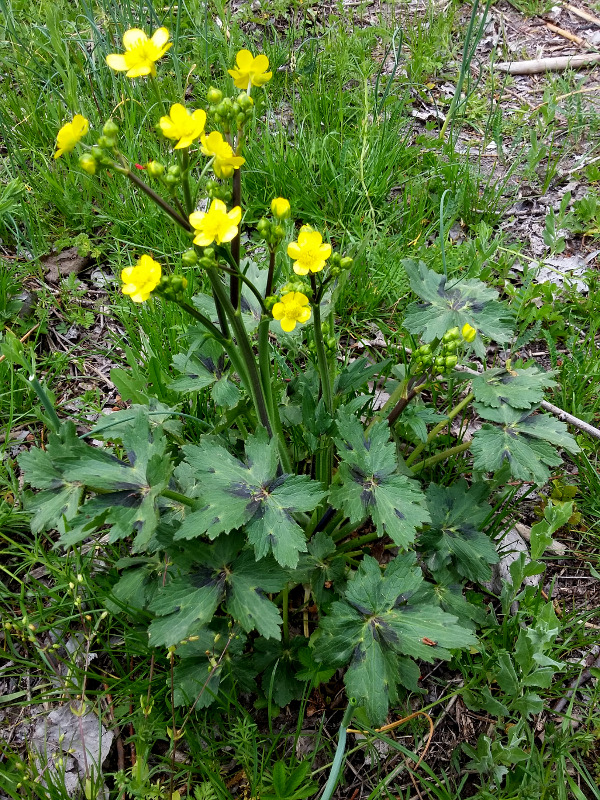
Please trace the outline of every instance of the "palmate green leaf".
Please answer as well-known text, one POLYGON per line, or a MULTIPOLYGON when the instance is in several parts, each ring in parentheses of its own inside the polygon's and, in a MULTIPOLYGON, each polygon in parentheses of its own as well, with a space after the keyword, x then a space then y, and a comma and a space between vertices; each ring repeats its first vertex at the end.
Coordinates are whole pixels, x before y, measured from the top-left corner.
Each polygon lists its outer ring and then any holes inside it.
POLYGON ((412 290, 421 298, 422 303, 414 303, 409 306, 404 317, 404 327, 411 333, 419 335, 426 343, 441 337, 447 330, 454 327, 462 328, 467 323, 479 331, 474 346, 477 353, 483 355, 484 350, 479 333, 501 343, 511 339, 514 316, 507 306, 498 301, 498 292, 476 279, 461 280, 451 279, 447 284, 445 276, 428 269, 424 262, 407 259, 402 262, 409 277, 412 290))
POLYGON ((323 607, 333 599, 334 594, 331 589, 325 589, 325 582, 331 582, 338 588, 344 576, 346 564, 343 554, 337 554, 337 549, 334 540, 322 531, 318 531, 308 543, 308 553, 301 556, 299 564, 294 573, 294 582, 310 584, 315 601, 319 607, 323 607))
POLYGON ((413 552, 397 556, 387 567, 383 575, 376 559, 366 556, 348 585, 343 600, 332 604, 330 614, 321 619, 319 635, 315 642, 315 658, 329 666, 349 666, 345 679, 348 693, 364 706, 373 724, 379 724, 384 721, 389 705, 397 696, 397 684, 409 684, 413 689, 418 668, 411 659, 417 658, 430 662, 437 658, 451 658, 450 650, 474 645, 477 641, 472 632, 457 624, 456 617, 445 613, 434 603, 417 597, 424 581, 413 552))
POLYGON ((483 501, 489 492, 483 483, 475 484, 470 489, 463 479, 446 488, 432 483, 427 490, 427 503, 431 518, 431 526, 419 536, 418 550, 424 554, 429 569, 434 572, 450 565, 462 576, 480 583, 491 578, 491 564, 497 563, 499 559, 495 546, 489 537, 480 529, 493 509, 483 501))
POLYGON ((223 603, 227 611, 246 633, 256 629, 265 638, 280 638, 281 618, 277 607, 265 594, 281 591, 288 576, 270 556, 257 563, 251 550, 239 550, 243 543, 243 535, 221 536, 213 545, 198 543, 189 544, 179 555, 175 549, 172 564, 167 573, 168 582, 159 589, 149 608, 160 617, 151 623, 149 633, 151 646, 168 646, 178 643, 211 620, 219 604, 223 603))
POLYGON ((573 454, 579 452, 579 448, 564 423, 546 414, 533 414, 535 410, 522 412, 505 405, 495 409, 476 403, 476 409, 481 416, 498 424, 497 427, 485 423, 474 435, 471 448, 474 458, 474 468, 489 473, 500 468, 506 462, 509 466, 512 474, 517 480, 530 481, 542 485, 549 480, 550 474, 548 467, 558 466, 563 461, 553 445, 564 448, 573 454))
POLYGON ((365 438, 364 430, 358 418, 341 409, 338 415, 338 429, 340 436, 336 441, 341 460, 339 471, 342 485, 333 487, 330 494, 330 501, 334 507, 344 511, 352 522, 358 522, 366 516, 371 515, 380 536, 388 535, 399 547, 406 549, 415 540, 416 528, 429 520, 429 515, 424 503, 425 498, 417 482, 395 472, 398 468, 394 446, 389 440, 389 428, 386 422, 378 422, 371 428, 369 439, 365 438))
POLYGON ((296 567, 300 553, 307 550, 304 532, 291 515, 295 512, 312 511, 326 494, 319 483, 313 481, 307 476, 277 475, 278 462, 277 443, 263 430, 246 441, 246 463, 234 458, 221 444, 208 440, 199 446, 184 446, 187 460, 199 480, 203 506, 187 516, 177 534, 176 539, 189 539, 205 534, 212 538, 245 525, 249 540, 254 547, 256 558, 260 559, 271 552, 282 566, 296 567))
POLYGON ((504 404, 516 409, 529 409, 541 402, 544 396, 545 389, 553 387, 557 384, 553 379, 553 373, 546 373, 533 366, 529 367, 512 369, 496 368, 490 369, 472 378, 472 390, 477 401, 485 405, 497 408, 504 404))

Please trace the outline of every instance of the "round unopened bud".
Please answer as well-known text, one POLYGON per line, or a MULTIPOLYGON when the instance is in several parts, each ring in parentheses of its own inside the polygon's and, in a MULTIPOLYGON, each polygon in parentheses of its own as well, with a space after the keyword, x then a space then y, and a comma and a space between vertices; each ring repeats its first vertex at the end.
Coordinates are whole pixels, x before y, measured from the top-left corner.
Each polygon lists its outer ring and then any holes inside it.
POLYGON ((245 92, 243 92, 238 95, 237 100, 238 105, 240 106, 242 110, 247 111, 253 108, 254 102, 250 96, 245 92))
POLYGON ((239 112, 236 116, 236 120, 237 128, 239 129, 243 128, 243 127, 246 122, 246 116, 243 112, 239 112))
POLYGON ((237 102, 234 101, 232 105, 232 109, 231 113, 237 117, 240 113, 241 114, 242 110, 240 106, 237 102))
POLYGON ((182 254, 182 262, 184 266, 189 267, 193 267, 197 265, 198 261, 198 255, 195 250, 191 249, 186 251, 182 254))
POLYGON ((156 178, 157 179, 163 176, 165 169, 164 165, 157 161, 154 160, 149 162, 146 166, 148 175, 152 178, 156 178))
POLYGON ((96 174, 97 166, 97 161, 91 153, 83 153, 79 158, 79 165, 87 174, 92 175, 96 174))
POLYGON ((341 258, 340 265, 341 269, 345 270, 349 270, 353 263, 353 259, 350 256, 346 256, 341 258))
POLYGON ((168 174, 178 178, 181 177, 181 169, 179 165, 174 164, 174 165, 169 166, 168 170, 168 174))
POLYGON ((102 131, 103 135, 107 137, 117 137, 119 129, 116 123, 110 118, 104 125, 102 131))
POLYGON ((111 136, 103 136, 105 135, 99 137, 97 143, 99 147, 104 148, 113 148, 116 146, 117 142, 116 138, 111 136))
POLYGON ((465 342, 471 343, 475 340, 477 333, 476 329, 467 323, 462 327, 461 333, 463 338, 465 342))
POLYGON ((223 97, 223 94, 221 90, 213 86, 208 89, 206 96, 207 100, 210 105, 216 105, 220 103, 223 97))
POLYGON ((453 369, 456 365, 459 359, 455 356, 450 356, 445 358, 445 365, 447 369, 453 369))
POLYGON ((98 145, 95 145, 91 147, 91 154, 94 158, 95 160, 100 161, 104 156, 104 152, 102 148, 98 145))
POLYGON ((180 178, 176 176, 171 174, 167 174, 164 179, 166 184, 168 187, 172 188, 176 186, 180 183, 180 178))
POLYGON ((215 252, 214 248, 210 247, 205 247, 203 253, 204 257, 213 260, 215 259, 215 252))
POLYGON ((291 214, 291 207, 289 201, 282 197, 277 197, 272 200, 271 205, 271 212, 277 219, 281 220, 289 218, 291 214))
POLYGON ((257 226, 257 230, 260 235, 264 237, 268 235, 270 231, 271 227, 271 222, 267 219, 263 217, 258 221, 257 226))
POLYGON ((266 307, 268 311, 271 311, 274 306, 279 300, 280 299, 276 296, 272 295, 266 297, 264 301, 266 307))

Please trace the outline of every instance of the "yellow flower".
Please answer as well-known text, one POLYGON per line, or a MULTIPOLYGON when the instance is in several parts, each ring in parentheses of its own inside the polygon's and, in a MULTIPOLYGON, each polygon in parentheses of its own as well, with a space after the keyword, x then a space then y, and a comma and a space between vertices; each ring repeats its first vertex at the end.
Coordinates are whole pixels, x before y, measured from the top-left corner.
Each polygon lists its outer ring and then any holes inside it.
POLYGON ((309 302, 307 296, 299 292, 290 292, 282 297, 281 302, 276 303, 273 307, 272 312, 274 319, 279 320, 282 328, 285 332, 290 332, 294 330, 297 323, 305 323, 310 319, 311 311, 309 307, 307 307, 309 302))
POLYGON ((239 205, 227 212, 225 203, 218 199, 213 199, 208 212, 194 212, 189 217, 190 223, 195 230, 196 235, 193 241, 197 245, 205 247, 215 242, 219 244, 231 241, 238 234, 238 227, 241 220, 241 209, 239 205))
POLYGON ((463 327, 461 331, 463 339, 467 342, 471 343, 475 340, 477 333, 476 329, 467 323, 463 327))
POLYGON ((116 71, 126 71, 127 77, 134 78, 150 74, 155 77, 156 73, 155 62, 162 58, 173 43, 167 43, 169 38, 169 32, 167 28, 161 26, 153 35, 150 40, 143 30, 135 28, 127 30, 123 36, 124 54, 107 54, 106 61, 109 67, 116 71))
POLYGON ((122 291, 124 294, 129 295, 134 302, 138 303, 146 301, 161 279, 161 265, 148 255, 142 255, 135 266, 124 268, 121 273, 121 278, 124 284, 122 291))
POLYGON ((227 71, 233 78, 236 87, 249 93, 251 86, 260 87, 269 81, 272 76, 272 72, 267 72, 269 65, 268 58, 263 54, 253 57, 250 51, 243 49, 237 53, 236 62, 236 68, 227 71))
POLYGON ((301 228, 297 242, 289 242, 287 252, 290 257, 295 260, 293 266, 294 272, 299 275, 306 275, 309 271, 314 273, 323 269, 327 260, 331 254, 332 250, 331 246, 322 242, 322 238, 321 234, 313 230, 310 226, 306 225, 301 228))
POLYGON ((89 123, 87 119, 80 114, 76 114, 73 118, 72 122, 66 124, 58 131, 56 142, 57 150, 54 154, 55 159, 59 158, 63 153, 72 151, 76 145, 89 130, 89 123))
POLYGON ((279 219, 285 219, 289 218, 291 209, 290 208, 290 204, 288 200, 281 197, 276 197, 271 203, 271 210, 274 216, 279 219))
POLYGON ((224 140, 222 135, 217 131, 213 131, 207 136, 202 136, 202 140, 201 152, 205 155, 214 158, 213 165, 213 170, 218 178, 230 178, 235 169, 239 169, 245 162, 244 158, 239 156, 235 156, 232 148, 230 144, 224 140))
POLYGON ((171 106, 169 116, 164 116, 160 118, 160 127, 163 134, 168 139, 179 140, 173 149, 180 149, 189 147, 192 142, 203 134, 206 121, 206 114, 204 110, 198 109, 191 113, 182 105, 178 103, 171 106))

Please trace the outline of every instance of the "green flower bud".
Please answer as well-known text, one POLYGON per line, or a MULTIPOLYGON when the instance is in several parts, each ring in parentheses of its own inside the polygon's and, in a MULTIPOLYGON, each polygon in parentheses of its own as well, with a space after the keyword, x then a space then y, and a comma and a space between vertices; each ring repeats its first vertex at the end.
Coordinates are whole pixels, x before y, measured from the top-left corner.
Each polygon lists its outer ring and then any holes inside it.
POLYGON ((431 347, 429 344, 426 344, 422 345, 418 348, 417 353, 424 354, 422 355, 430 354, 431 352, 431 347))
POLYGON ((254 102, 250 96, 245 92, 241 92, 238 96, 236 101, 237 103, 243 111, 247 111, 253 109, 254 102))
POLYGON ((268 311, 271 311, 274 305, 279 301, 278 297, 274 295, 270 295, 265 298, 264 302, 266 307, 268 311))
POLYGON ((242 129, 246 122, 246 115, 241 112, 237 114, 236 119, 237 128, 240 130, 242 129))
POLYGON ((278 242, 282 240, 283 239, 285 235, 285 231, 283 227, 281 225, 277 225, 273 230, 273 235, 278 241, 278 242))
POLYGON ((335 266, 339 267, 341 264, 341 254, 337 252, 334 251, 331 255, 330 259, 329 260, 329 265, 331 266, 335 266))
POLYGON ((240 106, 237 102, 234 101, 232 105, 232 110, 231 114, 236 116, 239 114, 241 114, 242 110, 240 106))
POLYGON ((164 179, 166 184, 168 187, 173 188, 177 186, 180 182, 180 178, 177 177, 171 174, 167 174, 164 179))
POLYGON ((332 337, 328 338, 326 343, 329 350, 334 351, 337 347, 337 341, 335 337, 332 337))
POLYGON ((162 177, 165 171, 164 165, 157 161, 152 161, 148 162, 146 166, 148 175, 152 178, 156 178, 157 179, 162 177))
POLYGON ((350 257, 346 256, 341 258, 340 265, 341 269, 346 270, 350 269, 353 263, 353 259, 350 257))
POLYGON ((117 143, 116 137, 102 135, 104 136, 100 136, 97 142, 98 146, 109 149, 115 147, 117 143))
POLYGON ((80 156, 79 161, 79 165, 84 171, 90 175, 95 175, 97 167, 97 162, 91 153, 85 153, 80 156))
POLYGON ((105 158, 105 154, 102 148, 98 145, 94 145, 91 149, 91 154, 94 159, 99 162, 105 158))
POLYGON ((182 254, 182 262, 184 266, 189 267, 193 267, 197 265, 198 261, 198 255, 195 250, 191 249, 186 251, 182 254))
POLYGON ((103 135, 107 137, 115 137, 118 135, 119 129, 116 123, 110 118, 104 125, 102 131, 103 135))
POLYGON ((458 348, 459 342, 454 339, 450 341, 445 343, 444 348, 445 352, 452 353, 456 352, 457 348, 458 348))
POLYGON ((459 359, 455 356, 450 356, 445 358, 445 365, 447 369, 453 369, 456 365, 459 359))
POLYGON ((257 224, 257 231, 262 237, 266 237, 270 233, 271 227, 271 223, 269 219, 262 217, 257 224))
POLYGON ((206 99, 210 105, 218 105, 222 101, 223 95, 221 90, 211 85, 207 92, 206 99))
POLYGON ((210 247, 205 247, 203 253, 204 257, 210 259, 214 261, 215 259, 215 252, 214 248, 210 247))
POLYGON ((168 174, 173 176, 177 178, 181 177, 181 168, 177 165, 171 165, 168 169, 168 174))

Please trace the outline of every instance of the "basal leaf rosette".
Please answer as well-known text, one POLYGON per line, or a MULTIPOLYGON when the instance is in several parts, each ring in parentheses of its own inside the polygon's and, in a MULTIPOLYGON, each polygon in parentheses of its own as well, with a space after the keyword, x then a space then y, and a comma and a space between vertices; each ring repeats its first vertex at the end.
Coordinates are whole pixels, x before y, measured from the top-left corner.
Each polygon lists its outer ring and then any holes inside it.
POLYGON ((452 650, 476 645, 477 641, 472 632, 459 625, 456 617, 446 613, 433 603, 428 604, 421 599, 413 605, 411 599, 423 585, 424 581, 414 553, 406 553, 396 557, 383 572, 374 557, 366 556, 343 594, 343 600, 333 603, 329 614, 322 619, 314 640, 315 658, 333 667, 348 666, 344 679, 348 695, 355 698, 364 707, 371 722, 376 726, 384 723, 390 706, 399 702, 398 686, 404 686, 412 690, 418 689, 419 668, 414 659, 432 662, 437 658, 449 660, 452 650))

